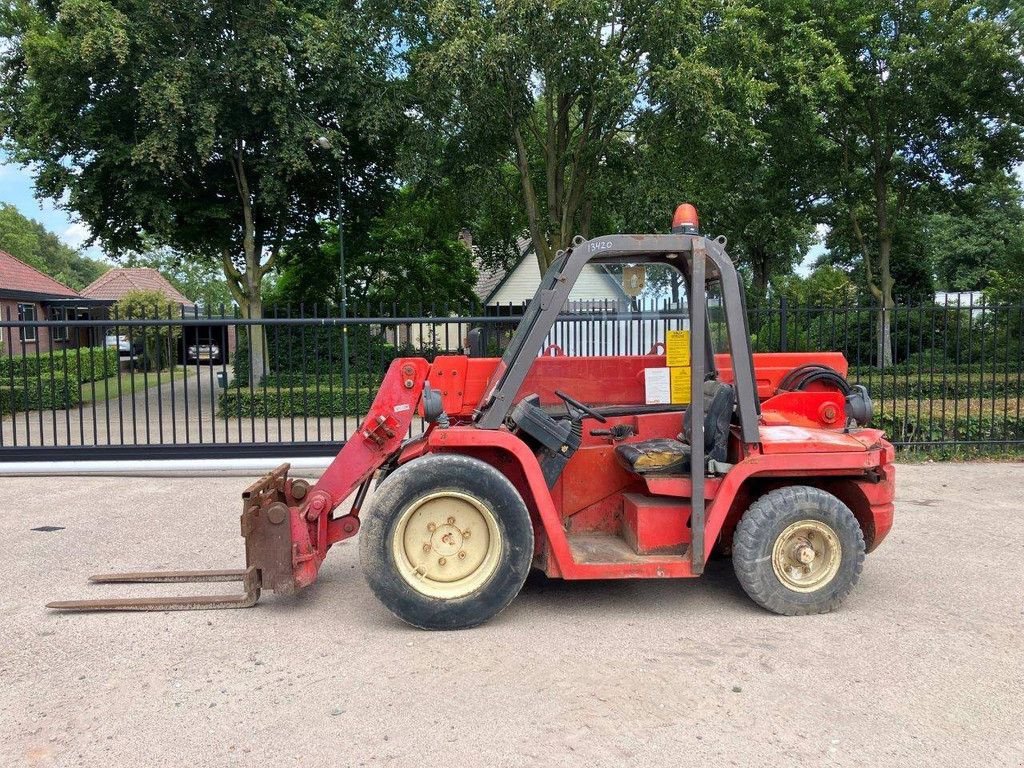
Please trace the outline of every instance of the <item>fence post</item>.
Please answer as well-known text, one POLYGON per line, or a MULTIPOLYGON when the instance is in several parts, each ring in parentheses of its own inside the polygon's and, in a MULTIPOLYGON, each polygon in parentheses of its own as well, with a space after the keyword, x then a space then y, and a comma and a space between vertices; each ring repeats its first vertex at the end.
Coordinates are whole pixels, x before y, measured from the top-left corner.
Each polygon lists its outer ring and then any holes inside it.
POLYGON ((788 352, 788 302, 786 297, 783 293, 780 297, 780 352, 788 352))

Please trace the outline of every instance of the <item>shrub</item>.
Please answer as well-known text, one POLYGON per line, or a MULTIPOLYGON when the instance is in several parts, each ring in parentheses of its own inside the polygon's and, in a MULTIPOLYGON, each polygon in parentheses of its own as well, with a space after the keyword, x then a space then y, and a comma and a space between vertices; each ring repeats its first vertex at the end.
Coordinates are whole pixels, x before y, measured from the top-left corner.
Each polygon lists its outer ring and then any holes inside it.
MULTIPOLYGON (((339 390, 343 388, 345 384, 343 375, 339 373, 333 373, 313 375, 302 372, 284 372, 267 374, 264 378, 259 388, 314 388, 339 390)), ((361 370, 349 370, 348 389, 365 388, 376 390, 383 379, 383 375, 361 370)))
POLYGON ((898 376, 879 376, 876 371, 874 377, 852 373, 849 377, 850 384, 862 384, 867 386, 872 397, 880 400, 904 399, 914 401, 918 399, 946 400, 976 398, 1017 399, 1020 389, 1016 374, 994 373, 990 371, 981 372, 949 374, 934 374, 922 373, 922 376, 902 374, 898 376))
POLYGON ((0 413, 12 413, 17 411, 65 409, 78 405, 81 401, 80 383, 56 374, 30 379, 27 383, 23 380, 11 386, 8 382, 0 383, 0 413))
MULTIPOLYGON (((177 357, 177 343, 182 333, 182 325, 170 322, 166 325, 140 326, 126 325, 127 334, 132 344, 141 343, 144 349, 144 353, 138 363, 150 370, 160 370, 174 364, 177 357)), ((134 290, 125 293, 114 305, 114 316, 123 319, 164 319, 171 321, 181 317, 181 306, 156 290, 134 290)))
POLYGON ((232 387, 221 392, 218 399, 221 416, 238 418, 363 416, 368 410, 376 394, 376 388, 350 388, 346 391, 336 388, 332 390, 322 385, 318 389, 313 382, 305 387, 282 388, 258 387, 251 389, 247 387, 232 387))
POLYGON ((953 417, 951 413, 922 414, 920 419, 911 413, 901 414, 884 414, 876 417, 872 426, 885 430, 888 439, 892 442, 907 445, 927 443, 951 443, 955 441, 1024 441, 1024 419, 997 415, 994 419, 990 416, 976 415, 953 417))
MULTIPOLYGON (((304 374, 308 376, 341 375, 343 369, 344 345, 342 328, 338 326, 321 326, 311 319, 308 325, 266 325, 267 362, 268 376, 284 374, 304 374)), ((362 324, 349 326, 348 332, 349 376, 363 376, 370 380, 382 377, 393 360, 399 357, 423 357, 431 361, 438 355, 452 353, 437 345, 415 348, 408 346, 397 347, 387 342, 377 327, 362 324)), ((232 361, 236 383, 249 384, 249 345, 244 325, 238 328, 238 344, 232 361)))
POLYGON ((13 377, 15 386, 24 385, 27 379, 29 384, 39 376, 47 380, 51 375, 60 376, 81 383, 102 379, 117 375, 119 370, 119 360, 117 348, 87 348, 60 350, 36 356, 12 357, 0 358, 0 386, 9 385, 13 377))

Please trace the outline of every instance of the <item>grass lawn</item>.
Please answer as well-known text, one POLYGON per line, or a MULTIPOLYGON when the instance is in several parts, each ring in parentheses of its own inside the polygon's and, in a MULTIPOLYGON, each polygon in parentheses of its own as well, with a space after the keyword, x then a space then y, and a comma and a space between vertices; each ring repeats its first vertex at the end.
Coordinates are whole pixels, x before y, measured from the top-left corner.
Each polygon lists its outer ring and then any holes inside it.
POLYGON ((82 402, 86 403, 113 399, 133 392, 139 392, 152 387, 183 379, 195 372, 184 366, 176 366, 170 369, 166 369, 159 372, 123 371, 118 376, 114 376, 93 382, 86 382, 81 385, 82 402))

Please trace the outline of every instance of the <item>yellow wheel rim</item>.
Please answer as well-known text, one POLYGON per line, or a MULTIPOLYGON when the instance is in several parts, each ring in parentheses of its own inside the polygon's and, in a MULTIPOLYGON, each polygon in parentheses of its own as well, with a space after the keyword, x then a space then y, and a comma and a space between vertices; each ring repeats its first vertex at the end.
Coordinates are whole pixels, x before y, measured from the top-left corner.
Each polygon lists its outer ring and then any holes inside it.
POLYGON ((492 512, 480 500, 461 492, 443 491, 418 499, 403 511, 393 531, 392 553, 402 578, 417 591, 428 596, 445 599, 456 599, 473 593, 488 581, 497 568, 503 547, 502 535, 492 512))
POLYGON ((838 537, 830 526, 817 520, 803 520, 788 526, 776 539, 772 554, 772 565, 777 578, 788 588, 794 591, 807 593, 821 589, 831 582, 837 573, 841 564, 842 550, 838 537))

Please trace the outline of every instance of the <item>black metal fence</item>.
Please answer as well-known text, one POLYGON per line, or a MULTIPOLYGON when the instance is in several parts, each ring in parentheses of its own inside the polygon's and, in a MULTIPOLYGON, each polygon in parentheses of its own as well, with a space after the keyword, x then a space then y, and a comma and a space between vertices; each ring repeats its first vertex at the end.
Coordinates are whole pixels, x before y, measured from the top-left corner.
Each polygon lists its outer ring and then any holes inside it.
MULTIPOLYGON (((217 456, 332 455, 361 421, 390 362, 396 357, 470 353, 479 356, 501 354, 514 331, 524 307, 507 305, 482 312, 435 306, 397 307, 350 305, 343 316, 335 307, 272 307, 260 320, 225 312, 191 312, 179 317, 20 320, 7 313, 0 321, 0 461, 62 459, 185 458, 217 456)), ((750 309, 751 339, 755 352, 836 350, 849 359, 851 382, 866 384, 874 399, 877 421, 900 448, 991 450, 1024 443, 1021 406, 1024 306, 965 302, 904 304, 888 312, 891 363, 879 365, 879 312, 871 306, 792 306, 785 303, 750 309)), ((591 355, 648 354, 663 340, 668 329, 686 327, 686 312, 670 302, 636 304, 596 301, 568 305, 549 336, 542 354, 591 355)), ((712 337, 720 351, 728 345, 716 308, 711 306, 712 337)))

